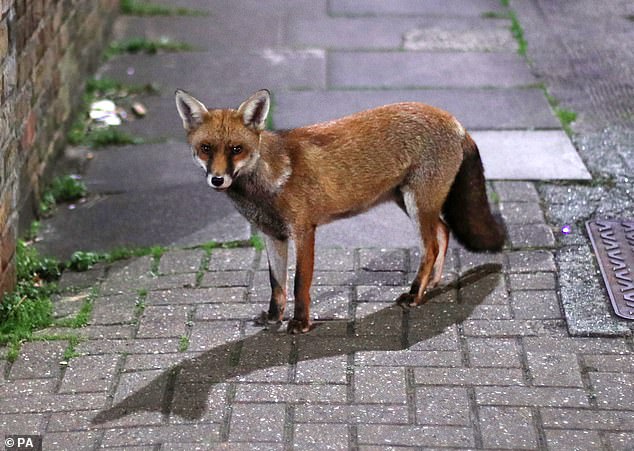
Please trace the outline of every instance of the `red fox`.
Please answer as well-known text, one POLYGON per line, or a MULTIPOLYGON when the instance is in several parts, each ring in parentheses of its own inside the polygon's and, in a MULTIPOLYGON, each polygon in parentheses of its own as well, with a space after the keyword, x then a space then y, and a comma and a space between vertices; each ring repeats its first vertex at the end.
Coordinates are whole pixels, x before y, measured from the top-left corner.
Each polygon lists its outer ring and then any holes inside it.
POLYGON ((288 239, 293 239, 296 246, 296 274, 294 284, 294 314, 288 325, 288 333, 304 333, 311 329, 309 293, 313 275, 315 230, 318 225, 365 211, 381 202, 395 201, 413 221, 421 238, 421 259, 419 269, 408 293, 402 294, 397 301, 413 306, 423 303, 426 290, 440 282, 451 229, 459 242, 471 251, 500 251, 504 246, 506 235, 502 221, 491 213, 487 198, 483 167, 476 144, 458 121, 447 112, 421 103, 396 103, 361 112, 336 120, 284 131, 266 131, 265 126, 270 106, 269 90, 257 91, 236 109, 208 109, 199 100, 182 90, 176 90, 175 100, 196 163, 204 169, 207 182, 214 190, 226 192, 243 215, 264 233, 272 292, 266 320, 273 322, 282 322, 287 298, 287 261, 288 239))

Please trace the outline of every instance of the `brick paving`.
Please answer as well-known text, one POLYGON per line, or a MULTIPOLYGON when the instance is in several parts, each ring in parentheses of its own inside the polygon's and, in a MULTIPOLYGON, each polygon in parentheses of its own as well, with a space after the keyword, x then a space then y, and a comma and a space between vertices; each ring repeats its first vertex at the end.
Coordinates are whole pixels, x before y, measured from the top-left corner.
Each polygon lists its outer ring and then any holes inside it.
MULTIPOLYGON (((63 273, 62 285, 68 279, 93 291, 93 314, 88 327, 42 331, 48 336, 56 333, 63 339, 25 343, 15 363, 4 362, 0 390, 0 423, 6 432, 44 434, 44 449, 93 449, 98 448, 159 449, 384 449, 388 447, 514 449, 632 449, 631 431, 634 426, 634 400, 628 388, 634 384, 633 338, 570 338, 557 296, 557 272, 541 214, 528 222, 508 220, 516 211, 519 197, 529 204, 535 199, 533 185, 514 182, 493 183, 511 234, 521 229, 526 237, 498 255, 473 255, 451 243, 443 288, 432 292, 428 304, 405 311, 392 302, 405 289, 418 260, 416 248, 318 249, 313 311, 318 320, 316 329, 305 336, 290 336, 281 330, 264 330, 253 323, 268 299, 265 251, 248 248, 222 249, 172 249, 157 260, 150 257, 121 262, 85 273, 63 273), (70 334, 79 337, 72 359, 63 358, 70 334), (95 271, 102 276, 95 284, 95 271)), ((66 304, 79 294, 67 291, 56 303, 60 316, 74 313, 66 304)))
MULTIPOLYGON (((318 327, 305 336, 288 336, 282 328, 265 330, 254 321, 267 306, 270 294, 265 252, 250 247, 204 250, 183 239, 159 258, 146 257, 97 266, 86 273, 64 272, 55 306, 57 317, 73 316, 88 298, 93 308, 87 327, 53 328, 38 332, 39 340, 23 344, 18 358, 10 363, 0 349, 0 432, 44 435, 44 449, 190 450, 195 449, 545 449, 632 450, 634 422, 634 342, 631 335, 572 337, 562 305, 558 253, 560 238, 547 222, 542 199, 533 181, 490 181, 491 198, 507 224, 510 239, 503 254, 472 254, 451 242, 441 288, 431 292, 426 305, 404 311, 393 302, 406 289, 417 267, 418 249, 376 242, 375 246, 317 247, 312 311, 318 327)), ((477 130, 559 128, 527 65, 516 54, 507 19, 484 18, 505 11, 497 0, 440 1, 273 0, 241 42, 236 44, 235 26, 253 26, 254 20, 240 8, 254 8, 255 2, 229 2, 209 17, 122 18, 124 35, 140 30, 149 35, 168 28, 181 40, 212 39, 210 53, 122 56, 107 64, 100 73, 134 82, 160 81, 163 86, 192 88, 219 104, 234 103, 262 83, 274 87, 277 126, 295 125, 397 100, 421 100, 447 107, 477 130), (474 69, 473 77, 454 73, 442 78, 441 67, 461 67, 467 57, 474 69), (377 39, 361 40, 358 33, 369 30, 377 39)), ((87 172, 90 189, 103 194, 104 200, 74 212, 77 223, 86 215, 88 224, 105 224, 96 211, 111 202, 128 234, 114 228, 102 231, 110 243, 175 218, 175 231, 197 239, 213 237, 176 220, 179 214, 162 210, 190 195, 193 188, 176 186, 176 176, 158 179, 149 172, 142 174, 143 190, 107 197, 116 180, 100 179, 99 166, 128 176, 136 158, 155 152, 174 153, 174 143, 101 153, 87 172), (160 219, 141 218, 131 205, 159 211, 160 219), (148 186, 169 197, 148 196, 148 186)), ((158 132, 183 138, 170 95, 147 100, 156 119, 131 123, 127 127, 150 136, 158 132)), ((231 218, 228 236, 237 230, 241 239, 249 228, 231 218)), ((65 229, 67 244, 86 235, 75 229, 65 229)), ((233 210, 207 210, 225 218, 233 210)), ((205 2, 183 2, 196 7, 205 2)))

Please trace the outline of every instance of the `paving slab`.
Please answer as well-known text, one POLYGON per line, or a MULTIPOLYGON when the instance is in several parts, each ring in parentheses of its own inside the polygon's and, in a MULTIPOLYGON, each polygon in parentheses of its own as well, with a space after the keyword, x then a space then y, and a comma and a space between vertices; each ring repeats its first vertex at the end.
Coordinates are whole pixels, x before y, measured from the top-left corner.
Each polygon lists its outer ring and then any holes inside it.
POLYGON ((559 279, 561 294, 561 300, 568 328, 571 334, 577 336, 591 336, 595 335, 608 336, 616 336, 631 335, 634 328, 633 322, 616 317, 613 312, 605 287, 601 285, 599 271, 594 266, 587 263, 595 258, 589 244, 579 246, 570 246, 562 250, 557 254, 556 259, 560 272, 559 279))
POLYGON ((156 83, 167 92, 172 92, 177 88, 203 93, 217 91, 252 92, 265 87, 274 88, 323 88, 325 84, 325 55, 322 50, 314 49, 304 50, 268 49, 263 52, 246 52, 231 53, 227 51, 163 53, 155 55, 122 55, 108 62, 101 67, 97 75, 112 78, 124 83, 139 84, 156 83))
MULTIPOLYGON (((135 98, 147 108, 147 115, 142 118, 138 118, 129 113, 127 120, 122 123, 121 130, 130 134, 152 141, 163 141, 170 140, 179 142, 181 150, 187 148, 185 143, 186 137, 181 120, 177 111, 174 99, 174 93, 172 87, 163 87, 161 95, 142 95, 135 98)), ((205 91, 195 84, 187 88, 190 93, 203 102, 209 109, 231 108, 236 110, 241 103, 253 92, 249 90, 227 92, 215 90, 211 91, 205 91)))
POLYGON ((132 192, 105 196, 94 196, 71 211, 63 204, 52 218, 42 221, 42 234, 47 238, 36 245, 43 254, 66 260, 74 251, 84 250, 105 252, 121 246, 135 247, 144 246, 198 245, 212 240, 225 241, 248 239, 251 235, 250 226, 237 212, 226 196, 215 196, 204 183, 192 183, 184 185, 164 187, 153 190, 132 192))
POLYGON ((478 145, 485 168, 487 177, 494 179, 510 179, 533 180, 562 179, 591 180, 591 176, 566 134, 562 130, 540 131, 525 131, 476 131, 472 135, 478 145))
POLYGON ((457 16, 474 16, 478 17, 487 12, 503 12, 500 2, 493 0, 473 0, 466 3, 460 0, 432 0, 423 2, 416 0, 395 0, 387 2, 382 0, 332 0, 329 5, 329 12, 334 15, 421 15, 425 16, 429 15, 442 16, 446 15, 457 16))
POLYGON ((222 20, 232 21, 240 18, 247 17, 258 20, 264 17, 277 16, 296 16, 317 17, 327 14, 327 5, 329 0, 267 0, 265 4, 259 0, 246 0, 232 1, 210 2, 207 0, 154 0, 151 2, 171 7, 186 8, 196 11, 204 11, 208 13, 208 17, 218 17, 222 20))
MULTIPOLYGON (((199 184, 205 185, 203 170, 196 166, 191 156, 189 145, 183 142, 166 142, 160 143, 129 146, 112 147, 93 152, 94 157, 89 163, 84 176, 89 192, 105 194, 138 191, 151 191, 162 187, 199 184)), ((210 197, 212 191, 208 190, 210 197)))
POLYGON ((388 17, 363 17, 359 18, 337 17, 328 17, 323 19, 307 18, 300 18, 292 19, 288 25, 288 44, 292 46, 334 49, 381 49, 385 50, 402 48, 403 34, 417 27, 421 20, 414 18, 388 17))
POLYGON ((429 104, 450 111, 468 130, 481 129, 489 130, 506 129, 543 129, 560 128, 560 124, 555 118, 541 90, 532 88, 521 89, 517 88, 499 89, 469 88, 452 89, 407 89, 359 90, 273 91, 275 107, 273 113, 274 124, 277 128, 286 129, 333 119, 367 109, 391 103, 406 101, 415 101, 429 104))
POLYGON ((290 20, 288 26, 288 44, 292 46, 303 46, 342 50, 381 49, 435 50, 486 51, 514 51, 517 45, 508 31, 511 22, 504 20, 494 20, 477 17, 463 17, 449 16, 433 17, 429 16, 411 17, 381 16, 377 17, 330 17, 322 19, 316 18, 295 18, 290 20))
POLYGON ((339 220, 329 224, 319 227, 317 231, 316 241, 319 246, 334 247, 415 247, 421 244, 410 218, 394 203, 387 203, 378 206, 358 216, 339 220))
POLYGON ((42 221, 45 239, 39 245, 40 251, 66 260, 75 250, 107 251, 120 246, 135 246, 173 245, 188 246, 205 243, 212 240, 221 241, 247 239, 251 236, 249 224, 237 212, 228 198, 213 191, 205 184, 202 172, 192 162, 188 145, 183 142, 166 142, 134 146, 113 147, 95 151, 93 159, 89 162, 84 176, 90 195, 83 203, 59 205, 54 217, 42 221), (74 240, 65 239, 70 234, 74 240))
POLYGON ((342 88, 381 87, 399 88, 414 87, 515 87, 533 85, 538 81, 531 73, 524 59, 516 53, 398 52, 337 52, 328 53, 328 87, 342 88))
POLYGON ((436 20, 433 24, 419 25, 403 34, 403 46, 404 50, 427 51, 443 51, 482 52, 517 51, 518 47, 517 41, 507 33, 510 25, 506 20, 496 20, 493 27, 490 23, 482 23, 478 25, 462 22, 449 27, 445 22, 436 20))
POLYGON ((156 17, 151 20, 143 17, 133 16, 122 16, 116 21, 113 39, 117 41, 122 41, 134 38, 142 38, 158 41, 167 38, 174 41, 188 44, 199 51, 231 49, 231 52, 241 51, 248 52, 258 49, 280 47, 283 43, 285 23, 283 15, 261 15, 256 22, 251 16, 246 14, 236 14, 229 20, 225 15, 211 14, 206 16, 193 17, 189 16, 176 16, 156 17), (236 39, 237 30, 249 31, 240 33, 240 38, 236 39))

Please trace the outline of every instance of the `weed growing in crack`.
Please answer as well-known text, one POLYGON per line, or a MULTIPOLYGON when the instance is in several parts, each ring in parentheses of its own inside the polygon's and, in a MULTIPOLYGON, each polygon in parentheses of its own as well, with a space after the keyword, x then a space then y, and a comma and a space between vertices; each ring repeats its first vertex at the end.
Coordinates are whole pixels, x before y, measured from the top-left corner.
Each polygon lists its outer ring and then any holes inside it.
POLYGON ((188 349, 190 344, 190 340, 189 339, 186 335, 182 335, 179 339, 178 351, 181 352, 186 352, 188 349))
POLYGON ((47 327, 52 323, 52 305, 51 296, 58 291, 56 281, 61 277, 61 266, 58 261, 54 259, 41 257, 35 249, 19 240, 16 247, 17 284, 13 292, 4 295, 0 303, 0 344, 8 345, 7 359, 11 361, 18 357, 21 342, 31 339, 32 335, 35 330, 47 327))
POLYGON ((166 37, 161 38, 157 40, 152 40, 140 37, 136 37, 122 41, 112 42, 106 52, 106 58, 108 59, 114 56, 128 53, 135 54, 141 53, 150 54, 155 54, 159 52, 180 52, 193 50, 193 46, 184 42, 176 41, 166 37))
POLYGON ((55 321, 55 326, 61 327, 78 328, 86 326, 89 322, 91 318, 92 314, 94 300, 97 294, 97 292, 94 288, 91 293, 84 301, 77 314, 73 317, 69 318, 65 318, 55 321))
POLYGON ((191 9, 182 7, 171 7, 140 0, 120 0, 120 10, 122 14, 141 16, 199 16, 210 15, 207 11, 191 9))
POLYGON ((87 187, 81 180, 76 177, 69 175, 54 178, 47 189, 43 192, 39 206, 40 214, 46 216, 51 214, 56 204, 64 202, 70 202, 78 200, 87 195, 87 187))

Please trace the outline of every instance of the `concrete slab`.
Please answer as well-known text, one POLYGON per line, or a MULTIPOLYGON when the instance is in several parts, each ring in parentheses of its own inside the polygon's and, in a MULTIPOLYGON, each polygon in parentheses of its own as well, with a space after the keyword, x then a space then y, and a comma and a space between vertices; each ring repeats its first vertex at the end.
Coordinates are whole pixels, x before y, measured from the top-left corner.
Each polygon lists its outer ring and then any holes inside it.
POLYGON ((561 179, 588 180, 592 178, 566 134, 560 130, 536 131, 522 131, 477 131, 471 134, 479 147, 487 178, 492 179, 509 179, 538 180, 561 179))
POLYGON ((108 148, 94 152, 94 158, 90 162, 84 176, 89 192, 97 194, 115 193, 137 191, 149 191, 171 186, 190 185, 194 183, 205 184, 202 170, 194 164, 189 147, 186 143, 168 142, 162 143, 108 148))
MULTIPOLYGON (((172 140, 181 141, 184 146, 186 138, 181 119, 178 115, 173 97, 167 93, 163 96, 139 96, 136 100, 141 102, 147 109, 147 113, 145 117, 141 118, 137 118, 132 114, 130 114, 128 120, 122 123, 120 129, 127 133, 147 139, 156 140, 172 140)), ((191 91, 193 95, 205 98, 205 102, 214 96, 209 96, 208 93, 200 93, 196 92, 196 88, 192 87, 191 91)))
POLYGON ((304 46, 334 49, 397 49, 402 47, 403 34, 417 27, 420 20, 411 18, 389 17, 363 17, 359 18, 337 17, 318 20, 312 19, 299 19, 291 20, 288 26, 288 43, 292 46, 304 46))
POLYGON ((517 51, 518 46, 516 41, 509 31, 510 22, 505 20, 496 20, 493 24, 498 26, 479 26, 475 24, 468 27, 464 23, 460 26, 454 27, 443 23, 439 24, 420 25, 413 29, 406 32, 403 37, 403 48, 407 50, 424 51, 458 51, 467 52, 471 51, 482 52, 507 51, 517 51))
POLYGON ((123 55, 106 63, 100 69, 97 75, 112 78, 130 84, 156 83, 166 91, 172 92, 176 87, 199 93, 210 93, 224 91, 250 93, 264 87, 274 88, 302 88, 319 89, 325 86, 325 53, 320 50, 303 50, 299 51, 266 49, 266 51, 249 53, 205 52, 192 52, 166 53, 155 55, 123 55))
POLYGON ((281 91, 273 93, 275 106, 273 114, 274 123, 277 128, 292 128, 336 118, 381 105, 404 101, 418 101, 442 108, 452 113, 469 129, 486 129, 559 128, 560 124, 553 115, 541 89, 496 89, 462 88, 458 89, 385 90, 325 91, 281 91))
POLYGON ((71 210, 65 205, 60 205, 54 217, 42 221, 41 236, 44 240, 36 245, 43 255, 50 255, 65 260, 76 250, 97 251, 107 251, 121 246, 194 245, 213 240, 223 241, 249 238, 251 233, 249 224, 239 216, 227 196, 212 192, 203 182, 175 186, 168 186, 151 190, 128 192, 124 194, 104 196, 91 196, 88 201, 71 210))
POLYGON ((145 18, 133 16, 121 16, 115 23, 114 40, 122 40, 139 37, 154 40, 158 40, 168 37, 176 41, 188 43, 200 51, 231 49, 231 52, 249 51, 260 48, 281 47, 284 34, 285 18, 280 15, 258 17, 258 21, 249 15, 237 15, 229 21, 225 15, 212 15, 195 17, 187 16, 178 16, 156 17, 149 21, 145 18), (237 30, 249 30, 249 32, 240 32, 240 38, 236 39, 237 30))
MULTIPOLYGON (((186 139, 181 120, 177 113, 172 90, 165 89, 161 96, 153 95, 136 97, 136 99, 145 105, 148 111, 146 116, 142 118, 137 118, 131 113, 127 120, 120 126, 123 131, 152 140, 164 140, 169 139, 185 143, 186 139)), ((206 104, 208 108, 236 108, 253 92, 245 90, 241 92, 211 91, 204 91, 197 86, 191 86, 189 91, 206 104)))
POLYGON ((395 203, 385 203, 357 216, 340 220, 317 228, 316 242, 318 246, 327 247, 398 247, 398 248, 419 246, 420 242, 412 223, 407 215, 395 203))
POLYGON ((136 246, 169 245, 190 246, 214 240, 223 241, 250 238, 250 225, 239 215, 226 195, 214 192, 204 181, 203 171, 193 163, 188 145, 184 142, 171 142, 106 148, 94 152, 94 157, 88 164, 83 177, 90 194, 86 202, 77 203, 72 210, 66 205, 60 205, 52 218, 43 221, 41 246, 44 253, 66 260, 75 250, 105 251, 121 246, 136 246))
POLYGON ((307 18, 292 18, 288 25, 288 35, 287 42, 292 46, 306 46, 341 50, 364 49, 395 49, 447 51, 516 51, 517 45, 509 31, 510 21, 485 19, 480 17, 407 17, 381 16, 379 17, 331 17, 323 19, 307 18))
POLYGON ((500 2, 496 0, 471 0, 467 2, 460 0, 428 0, 424 1, 414 0, 393 0, 389 1, 379 0, 331 0, 329 12, 334 15, 432 15, 441 16, 445 15, 460 16, 478 16, 491 11, 499 12, 503 11, 500 2))
POLYGON ((249 17, 253 20, 258 20, 273 16, 292 16, 317 17, 327 14, 327 6, 328 0, 266 0, 266 3, 259 0, 221 1, 197 0, 153 0, 152 3, 161 4, 170 7, 179 8, 187 8, 199 11, 207 11, 209 16, 216 17, 229 21, 233 21, 241 17, 249 17))
POLYGON ((328 83, 330 87, 344 88, 381 87, 400 88, 423 87, 516 87, 534 84, 538 81, 531 73, 525 61, 517 53, 467 53, 445 52, 331 52, 328 59, 328 83))

